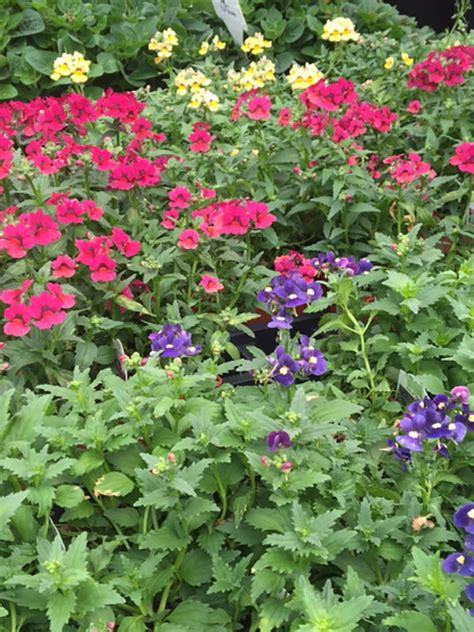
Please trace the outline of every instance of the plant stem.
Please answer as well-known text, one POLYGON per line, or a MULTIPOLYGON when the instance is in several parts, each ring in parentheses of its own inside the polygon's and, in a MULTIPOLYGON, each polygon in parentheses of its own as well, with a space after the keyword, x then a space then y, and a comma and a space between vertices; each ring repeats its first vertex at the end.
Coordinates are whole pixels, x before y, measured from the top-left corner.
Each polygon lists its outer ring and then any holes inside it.
POLYGON ((10 609, 11 627, 10 625, 11 632, 16 632, 17 630, 17 619, 16 606, 14 602, 10 602, 10 609))

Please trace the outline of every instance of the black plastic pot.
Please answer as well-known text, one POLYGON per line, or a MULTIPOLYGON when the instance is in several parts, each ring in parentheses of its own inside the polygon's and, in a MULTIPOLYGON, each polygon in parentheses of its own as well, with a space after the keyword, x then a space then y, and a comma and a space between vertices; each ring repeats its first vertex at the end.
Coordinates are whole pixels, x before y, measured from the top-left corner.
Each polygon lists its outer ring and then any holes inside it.
MULTIPOLYGON (((263 351, 266 355, 270 355, 275 349, 277 345, 277 330, 268 328, 267 324, 261 324, 250 327, 255 334, 254 338, 242 332, 235 332, 231 334, 231 341, 238 349, 242 357, 249 360, 254 359, 247 347, 256 347, 263 351)), ((303 314, 297 317, 293 320, 292 335, 297 333, 309 336, 314 333, 324 312, 321 313, 303 314)), ((235 386, 254 385, 253 376, 248 372, 239 372, 237 373, 230 373, 222 377, 224 382, 235 386)))
MULTIPOLYGON (((452 18, 456 10, 456 4, 455 0, 384 0, 389 4, 396 7, 399 12, 415 18, 419 26, 429 26, 437 32, 441 32, 452 27, 453 22, 452 18)), ((473 13, 471 8, 468 14, 469 29, 473 27, 473 13)))

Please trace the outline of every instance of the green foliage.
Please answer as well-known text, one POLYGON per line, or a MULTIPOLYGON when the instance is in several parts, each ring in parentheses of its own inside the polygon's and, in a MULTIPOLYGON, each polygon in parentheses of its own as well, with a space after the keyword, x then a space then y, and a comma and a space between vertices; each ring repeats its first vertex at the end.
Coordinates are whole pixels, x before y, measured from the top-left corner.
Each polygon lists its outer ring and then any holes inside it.
MULTIPOLYGON (((0 25, 0 79, 9 79, 0 86, 0 99, 10 99, 16 96, 31 98, 42 92, 54 90, 54 82, 49 78, 54 59, 64 52, 81 51, 93 64, 89 85, 96 89, 107 86, 117 89, 134 89, 147 83, 156 86, 161 80, 161 71, 153 64, 152 56, 147 50, 148 42, 157 30, 172 27, 177 31, 181 42, 177 55, 180 64, 186 64, 194 58, 200 43, 214 32, 225 33, 225 27, 215 14, 210 0, 195 1, 181 0, 171 3, 161 0, 152 3, 139 0, 105 0, 95 4, 81 0, 41 0, 30 3, 22 0, 5 0, 0 25)), ((264 0, 247 0, 241 4, 251 32, 260 31, 275 42, 275 55, 280 69, 285 71, 294 59, 302 62, 310 60, 325 47, 315 43, 315 34, 320 35, 324 22, 334 16, 335 9, 329 4, 316 5, 310 2, 268 2, 264 0)), ((395 9, 378 0, 365 0, 357 2, 347 2, 340 9, 357 21, 366 33, 387 29, 393 37, 401 38, 404 27, 414 25, 409 18, 399 16, 395 9)))

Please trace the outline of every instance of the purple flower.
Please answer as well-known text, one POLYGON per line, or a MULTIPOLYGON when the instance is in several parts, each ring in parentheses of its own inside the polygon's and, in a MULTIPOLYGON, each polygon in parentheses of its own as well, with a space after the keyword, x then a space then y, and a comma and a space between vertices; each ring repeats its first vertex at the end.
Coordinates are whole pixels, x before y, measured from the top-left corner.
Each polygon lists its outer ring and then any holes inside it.
POLYGON ((324 273, 326 272, 338 270, 343 271, 350 276, 357 276, 369 272, 373 266, 371 262, 366 259, 362 259, 358 261, 353 257, 338 257, 336 258, 333 252, 328 252, 326 253, 321 253, 315 258, 311 262, 314 267, 324 273))
POLYGON ((458 509, 454 514, 454 523, 457 528, 461 528, 467 532, 467 533, 474 534, 474 503, 469 503, 458 509))
POLYGON ((271 321, 266 325, 270 328, 283 329, 291 329, 293 320, 291 316, 283 310, 272 316, 271 321))
POLYGON ((276 359, 271 357, 269 358, 269 362, 272 367, 272 376, 275 381, 284 386, 288 386, 294 383, 296 374, 298 370, 298 364, 290 355, 285 352, 283 347, 280 345, 275 349, 276 359))
POLYGON ((472 584, 467 585, 464 591, 467 598, 472 602, 474 602, 474 583, 472 584))
POLYGON ((269 325, 272 328, 287 329, 291 328, 292 316, 287 311, 310 303, 320 298, 322 294, 322 290, 319 284, 315 282, 307 283, 302 275, 297 272, 292 272, 287 274, 280 274, 273 277, 269 285, 267 286, 257 294, 257 300, 266 304, 271 311, 276 314, 269 325))
POLYGON ((474 560, 468 556, 462 553, 453 553, 443 560, 442 569, 449 574, 457 573, 463 576, 474 576, 474 560))
POLYGON ((474 534, 468 534, 465 539, 464 545, 465 549, 469 551, 474 553, 474 534))
POLYGON ((303 375, 307 376, 312 375, 317 376, 321 375, 327 371, 327 365, 322 353, 312 345, 308 336, 301 336, 300 340, 299 351, 300 358, 299 363, 303 375))
POLYGON ((461 403, 466 404, 470 396, 470 392, 468 388, 464 386, 455 386, 450 392, 453 398, 459 400, 461 403))
POLYGON ((267 447, 270 452, 274 452, 279 449, 284 448, 288 448, 292 446, 292 442, 288 433, 284 431, 274 431, 269 433, 266 439, 267 447))
POLYGON ((422 440, 427 437, 425 434, 416 430, 411 430, 405 435, 401 435, 397 437, 397 441, 399 445, 406 449, 410 451, 419 452, 423 452, 422 440))
POLYGON ((177 358, 185 356, 192 356, 198 354, 202 348, 200 345, 192 345, 191 334, 187 332, 179 325, 166 324, 159 332, 150 334, 149 338, 151 341, 151 350, 159 355, 163 358, 177 358))
POLYGON ((386 439, 386 441, 388 448, 382 449, 390 452, 395 456, 395 458, 401 462, 404 470, 406 470, 406 463, 411 460, 411 452, 409 449, 399 446, 397 443, 390 439, 386 439))

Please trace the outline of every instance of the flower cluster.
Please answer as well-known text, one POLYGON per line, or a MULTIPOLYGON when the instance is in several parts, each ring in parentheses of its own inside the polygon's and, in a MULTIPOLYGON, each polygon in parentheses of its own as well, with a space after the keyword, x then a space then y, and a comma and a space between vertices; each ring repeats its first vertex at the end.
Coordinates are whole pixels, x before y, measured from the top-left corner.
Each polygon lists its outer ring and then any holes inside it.
POLYGON ((383 160, 383 163, 390 165, 389 172, 391 177, 400 185, 405 185, 424 177, 430 180, 434 178, 436 174, 429 163, 423 162, 419 154, 413 153, 408 153, 408 160, 403 159, 401 155, 397 155, 391 156, 383 160))
POLYGON ((83 54, 77 51, 73 53, 64 53, 54 61, 52 74, 50 76, 52 80, 56 81, 63 78, 70 78, 72 82, 80 84, 86 82, 88 78, 88 73, 90 69, 91 61, 85 59, 83 54))
POLYGON ((230 69, 227 74, 227 80, 234 90, 239 92, 262 88, 267 84, 275 81, 275 66, 273 62, 264 56, 256 62, 252 62, 249 66, 243 68, 238 71, 230 69))
POLYGON ((256 56, 264 52, 264 50, 271 47, 272 45, 271 41, 265 39, 262 33, 256 33, 252 36, 250 36, 245 39, 241 47, 241 50, 246 53, 256 56))
POLYGON ((460 171, 474 175, 474 143, 465 142, 458 145, 455 149, 455 153, 450 160, 450 164, 457 167, 460 171))
POLYGON ((464 83, 466 74, 470 71, 474 62, 474 47, 466 46, 455 46, 440 52, 432 51, 425 61, 415 65, 409 75, 408 84, 408 88, 415 88, 427 92, 434 92, 441 86, 451 87, 464 83))
POLYGON ((373 266, 371 262, 364 258, 357 260, 354 256, 346 257, 337 257, 333 252, 319 253, 318 256, 308 259, 298 252, 290 251, 289 254, 276 257, 274 261, 274 269, 281 274, 288 274, 296 271, 308 282, 315 278, 326 275, 328 272, 341 271, 349 276, 356 276, 367 273, 371 270, 373 266))
POLYGON ((332 20, 329 20, 325 23, 323 28, 322 39, 333 42, 348 41, 352 41, 356 42, 360 40, 360 34, 355 30, 355 26, 351 19, 342 17, 338 17, 332 20))
POLYGON ((284 329, 291 329, 293 319, 290 310, 294 310, 299 307, 305 306, 321 298, 322 294, 321 286, 317 283, 310 281, 308 282, 299 272, 291 272, 284 274, 280 274, 273 277, 269 285, 262 290, 257 295, 257 300, 265 304, 269 308, 272 313, 272 318, 268 325, 269 328, 284 329))
POLYGON ((141 156, 139 151, 145 142, 151 152, 167 138, 153 131, 151 121, 139 116, 145 106, 132 93, 117 93, 109 90, 95 103, 79 94, 68 94, 59 98, 39 97, 28 103, 13 100, 2 106, 2 114, 0 120, 0 163, 0 176, 7 177, 12 167, 14 146, 9 138, 14 138, 25 158, 43 175, 53 175, 64 171, 77 172, 91 165, 99 172, 108 173, 108 188, 123 190, 156 186, 160 180, 160 173, 164 170, 168 157, 158 157, 152 160, 141 156), (87 124, 94 122, 96 125, 117 123, 125 141, 123 146, 113 151, 108 150, 110 140, 107 136, 98 146, 87 138, 87 124))
POLYGON ((292 91, 304 90, 317 82, 324 77, 323 75, 318 69, 314 63, 306 63, 305 65, 301 65, 294 63, 290 69, 286 76, 286 80, 290 84, 292 91))
POLYGON ((194 153, 207 153, 211 147, 211 142, 217 138, 209 133, 210 125, 204 122, 197 122, 193 124, 191 133, 188 137, 188 141, 190 142, 190 151, 194 153))
POLYGON ((369 102, 361 102, 352 82, 342 78, 335 82, 327 84, 323 78, 305 90, 301 95, 301 100, 305 106, 306 110, 300 125, 308 129, 313 136, 321 136, 327 128, 332 130, 332 140, 337 143, 350 139, 354 139, 366 133, 368 128, 380 133, 387 133, 398 116, 386 106, 379 107, 369 102), (335 115, 331 116, 327 113, 337 113, 345 106, 347 106, 339 118, 335 115))
POLYGON ((179 72, 175 78, 175 85, 177 89, 177 94, 184 95, 189 92, 192 96, 187 106, 192 109, 197 109, 201 107, 205 107, 211 111, 217 111, 220 107, 219 98, 213 93, 207 89, 211 82, 209 78, 203 73, 190 67, 179 72))
POLYGON ((327 371, 327 365, 322 353, 313 346, 312 342, 308 336, 301 336, 294 354, 287 353, 283 345, 279 345, 275 350, 275 355, 267 358, 269 365, 271 369, 270 376, 273 380, 283 386, 289 386, 294 383, 297 378, 304 377, 320 376, 327 371))
POLYGON ((161 32, 156 32, 154 36, 149 40, 148 49, 157 53, 153 61, 157 64, 161 63, 165 59, 170 58, 174 47, 179 44, 176 32, 172 28, 168 28, 161 32))
POLYGON ((33 213, 24 213, 20 215, 16 223, 9 223, 0 231, 0 251, 5 250, 8 255, 14 259, 20 259, 25 257, 28 251, 35 247, 44 247, 57 241, 61 238, 61 234, 58 224, 48 215, 40 209, 33 213))
POLYGON ((117 263, 111 256, 111 252, 113 248, 117 249, 124 257, 130 258, 134 256, 140 251, 141 247, 140 243, 131 239, 121 228, 113 228, 110 236, 89 236, 88 240, 78 239, 75 242, 76 247, 79 251, 79 255, 76 256, 75 261, 88 267, 91 274, 91 280, 98 283, 113 281, 116 277, 116 267, 117 263))
POLYGON ((466 434, 467 430, 474 431, 474 415, 468 404, 469 392, 466 387, 455 387, 451 392, 449 397, 443 394, 438 394, 432 398, 426 397, 422 400, 418 400, 412 403, 407 407, 404 417, 396 424, 401 432, 395 438, 396 445, 412 452, 422 452, 426 441, 435 440, 434 451, 444 456, 448 456, 446 441, 451 441, 456 444, 462 442, 466 434))
POLYGON ((151 342, 151 351, 163 358, 178 358, 194 356, 202 350, 201 346, 192 344, 191 334, 183 329, 179 324, 165 324, 159 332, 150 334, 148 337, 151 342))
POLYGON ((215 52, 223 50, 226 48, 226 44, 223 40, 222 42, 217 34, 212 38, 211 42, 207 41, 203 41, 200 46, 199 51, 199 55, 205 56, 209 51, 215 52))
POLYGON ((17 337, 21 337, 29 333, 32 325, 41 330, 49 329, 64 322, 67 314, 65 310, 75 306, 75 297, 71 294, 65 294, 58 283, 46 283, 46 290, 39 294, 31 295, 28 302, 25 297, 29 289, 34 283, 30 280, 25 280, 19 288, 3 290, 0 294, 0 301, 8 306, 4 312, 5 323, 3 330, 6 335, 17 337))
POLYGON ((192 218, 200 220, 199 228, 208 238, 215 239, 224 235, 244 235, 253 228, 258 229, 265 229, 271 226, 276 220, 276 216, 270 213, 265 203, 248 200, 231 200, 227 201, 211 203, 210 205, 195 211, 191 213, 192 218))
MULTIPOLYGON (((462 529, 467 533, 464 543, 464 549, 468 551, 471 555, 465 552, 455 552, 447 556, 443 561, 442 569, 449 574, 458 574, 464 577, 470 577, 474 576, 474 559, 472 555, 474 552, 474 503, 467 503, 454 513, 454 524, 457 528, 462 529)), ((474 582, 465 587, 465 594, 469 601, 474 602, 474 582)), ((474 609, 470 609, 470 614, 474 617, 474 609)))

